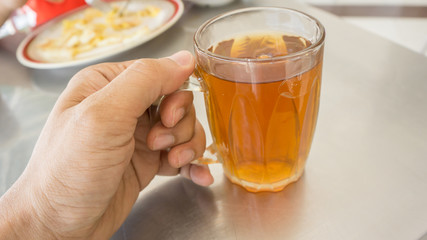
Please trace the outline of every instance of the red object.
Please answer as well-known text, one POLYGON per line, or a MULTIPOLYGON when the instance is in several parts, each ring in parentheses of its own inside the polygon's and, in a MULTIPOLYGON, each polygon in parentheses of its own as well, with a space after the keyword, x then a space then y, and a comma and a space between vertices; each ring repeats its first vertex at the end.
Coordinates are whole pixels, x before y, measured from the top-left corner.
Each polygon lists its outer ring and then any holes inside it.
POLYGON ((37 15, 36 20, 36 26, 37 26, 46 22, 53 18, 63 14, 67 12, 82 6, 86 5, 85 0, 64 0, 57 2, 45 0, 29 0, 25 5, 32 9, 37 15))

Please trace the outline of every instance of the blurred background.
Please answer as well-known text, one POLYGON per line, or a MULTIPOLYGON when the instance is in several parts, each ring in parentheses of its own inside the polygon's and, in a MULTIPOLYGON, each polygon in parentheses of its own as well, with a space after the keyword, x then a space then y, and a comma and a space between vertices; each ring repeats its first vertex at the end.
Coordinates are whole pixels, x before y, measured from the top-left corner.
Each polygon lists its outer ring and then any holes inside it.
POLYGON ((332 13, 341 17, 346 21, 351 23, 361 28, 365 29, 421 54, 427 55, 427 0, 296 0, 296 1, 309 4, 332 13))

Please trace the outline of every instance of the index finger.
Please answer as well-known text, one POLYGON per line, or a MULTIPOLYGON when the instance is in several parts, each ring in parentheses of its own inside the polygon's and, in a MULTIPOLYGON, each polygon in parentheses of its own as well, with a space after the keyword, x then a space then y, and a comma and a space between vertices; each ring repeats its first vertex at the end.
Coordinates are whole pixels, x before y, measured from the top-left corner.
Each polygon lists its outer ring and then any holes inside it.
POLYGON ((147 108, 160 96, 168 94, 177 90, 194 70, 194 59, 189 51, 181 51, 169 57, 160 59, 141 59, 132 61, 117 63, 107 63, 94 66, 80 72, 76 76, 77 79, 70 83, 68 89, 64 94, 66 99, 78 100, 82 101, 87 98, 91 98, 97 102, 99 108, 104 109, 116 108, 124 110, 130 113, 136 118, 142 115, 147 108))

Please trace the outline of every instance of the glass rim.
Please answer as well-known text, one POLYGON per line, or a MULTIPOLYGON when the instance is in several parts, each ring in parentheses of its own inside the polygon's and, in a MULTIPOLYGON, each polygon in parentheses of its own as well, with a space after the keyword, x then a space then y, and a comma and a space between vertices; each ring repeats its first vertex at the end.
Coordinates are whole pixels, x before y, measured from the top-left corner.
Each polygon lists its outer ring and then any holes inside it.
POLYGON ((248 8, 243 8, 230 11, 223 13, 212 18, 203 23, 197 30, 193 36, 193 40, 196 50, 210 57, 225 61, 242 62, 248 62, 259 63, 272 62, 291 59, 308 53, 322 46, 324 42, 325 38, 325 29, 322 23, 316 18, 310 15, 295 9, 283 7, 250 7, 248 8), (197 36, 210 25, 215 22, 226 17, 236 14, 244 12, 258 11, 261 10, 275 10, 288 11, 300 14, 308 18, 313 20, 318 28, 321 34, 319 38, 313 43, 309 47, 305 48, 300 51, 286 55, 269 58, 260 59, 227 57, 228 56, 219 55, 200 47, 200 44, 197 40, 197 36))

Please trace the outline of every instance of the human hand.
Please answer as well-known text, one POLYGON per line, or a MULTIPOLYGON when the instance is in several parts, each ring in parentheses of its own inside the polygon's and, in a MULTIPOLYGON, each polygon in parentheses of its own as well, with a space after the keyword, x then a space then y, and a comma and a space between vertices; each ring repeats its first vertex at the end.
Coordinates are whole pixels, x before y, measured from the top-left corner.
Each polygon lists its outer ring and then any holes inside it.
MULTIPOLYGON (((29 163, 23 174, 9 193, 16 199, 30 203, 29 210, 33 218, 39 221, 33 228, 32 239, 40 233, 48 234, 54 238, 84 238, 105 239, 111 236, 125 220, 137 198, 140 191, 146 187, 156 174, 165 175, 177 175, 181 168, 181 174, 201 185, 210 185, 213 180, 207 167, 189 164, 192 160, 203 154, 205 143, 204 131, 195 117, 195 112, 192 104, 193 96, 191 92, 175 92, 194 70, 194 60, 190 53, 183 51, 170 57, 156 60, 146 59, 120 63, 107 63, 93 66, 81 71, 74 76, 54 107, 41 134, 29 163), (160 121, 151 126, 147 110, 156 99, 167 94, 160 107, 160 121)), ((13 207, 24 203, 8 202, 13 207)))
POLYGON ((24 5, 27 1, 28 0, 0 0, 0 5, 1 7, 10 11, 12 11, 24 5))
POLYGON ((13 11, 18 8, 22 6, 26 3, 26 0, 0 0, 0 26, 4 23, 11 13, 13 11))
MULTIPOLYGON (((28 0, 0 0, 0 5, 12 11, 24 5, 28 0)), ((56 3, 60 3, 66 0, 45 0, 47 2, 56 3)))
MULTIPOLYGON (((2 25, 13 11, 23 6, 27 1, 28 0, 0 0, 0 26, 2 25)), ((44 0, 44 1, 52 3, 61 3, 66 0, 44 0)))

